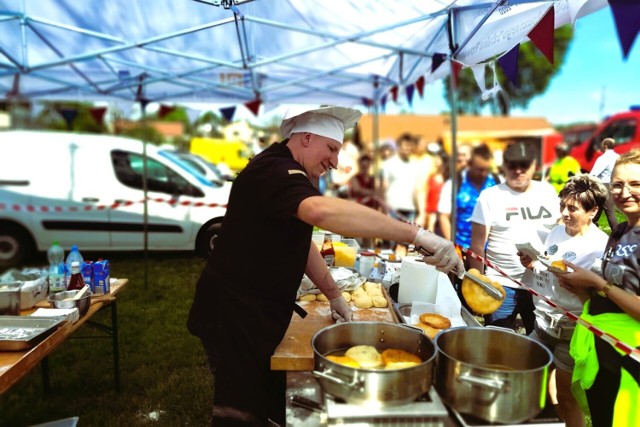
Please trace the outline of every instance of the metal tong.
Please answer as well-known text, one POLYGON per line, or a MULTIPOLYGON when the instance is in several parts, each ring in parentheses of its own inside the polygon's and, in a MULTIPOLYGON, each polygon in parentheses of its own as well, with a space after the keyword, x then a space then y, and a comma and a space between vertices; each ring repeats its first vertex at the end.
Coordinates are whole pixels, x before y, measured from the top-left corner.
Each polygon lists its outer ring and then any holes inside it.
MULTIPOLYGON (((500 301, 504 301, 504 295, 496 288, 490 283, 484 281, 472 275, 465 271, 464 273, 464 277, 480 285, 483 289, 490 297, 500 301)), ((416 246, 416 251, 424 256, 432 256, 433 254, 424 248, 420 246, 416 246)), ((457 275, 457 270, 452 271, 457 275)))

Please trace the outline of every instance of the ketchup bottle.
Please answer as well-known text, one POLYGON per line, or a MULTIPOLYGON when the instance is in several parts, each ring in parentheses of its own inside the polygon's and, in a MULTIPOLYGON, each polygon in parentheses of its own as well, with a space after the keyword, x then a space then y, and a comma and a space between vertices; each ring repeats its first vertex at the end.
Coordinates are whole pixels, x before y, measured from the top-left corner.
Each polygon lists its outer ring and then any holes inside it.
POLYGON ((321 254, 323 257, 327 266, 330 267, 334 266, 335 262, 335 251, 332 242, 332 233, 325 233, 324 239, 321 251, 321 254))
POLYGON ((79 290, 85 288, 85 283, 83 279, 82 275, 80 271, 80 264, 77 260, 71 263, 71 275, 67 290, 79 290))

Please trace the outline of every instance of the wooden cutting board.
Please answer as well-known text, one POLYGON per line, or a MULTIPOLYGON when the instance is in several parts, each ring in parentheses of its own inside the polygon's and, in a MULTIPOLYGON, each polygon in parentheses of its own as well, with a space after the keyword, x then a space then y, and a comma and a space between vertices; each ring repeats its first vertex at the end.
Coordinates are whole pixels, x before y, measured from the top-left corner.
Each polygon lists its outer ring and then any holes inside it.
MULTIPOLYGON (((335 322, 330 313, 329 302, 324 302, 314 301, 310 302, 297 302, 309 314, 303 319, 297 313, 293 315, 288 329, 283 339, 271 358, 271 370, 297 371, 312 371, 314 367, 311 341, 316 332, 323 328, 334 324, 335 322)), ((389 301, 388 307, 384 308, 354 309, 353 321, 370 321, 392 323, 399 323, 389 301)), ((390 297, 386 296, 388 301, 390 297)))

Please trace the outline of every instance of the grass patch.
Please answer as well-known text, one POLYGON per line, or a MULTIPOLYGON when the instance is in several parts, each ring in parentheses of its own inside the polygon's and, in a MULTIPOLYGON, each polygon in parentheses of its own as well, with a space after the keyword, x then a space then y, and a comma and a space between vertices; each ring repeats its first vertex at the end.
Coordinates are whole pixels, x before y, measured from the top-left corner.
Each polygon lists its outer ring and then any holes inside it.
MULTIPOLYGON (((145 289, 144 257, 142 253, 110 254, 112 277, 129 277, 129 284, 118 296, 118 320, 119 324, 121 392, 115 393, 111 339, 68 339, 49 356, 51 391, 48 395, 44 393, 40 367, 36 368, 0 397, 0 426, 15 427, 26 426, 74 416, 80 416, 79 426, 199 426, 210 425, 212 382, 205 354, 198 339, 190 335, 186 328, 186 320, 203 260, 184 253, 173 254, 155 253, 148 256, 148 283, 145 289)), ((111 309, 106 309, 96 314, 92 319, 104 324, 110 324, 111 309)), ((99 331, 83 325, 72 337, 100 335, 99 331)), ((42 265, 46 264, 46 257, 38 260, 42 265)))

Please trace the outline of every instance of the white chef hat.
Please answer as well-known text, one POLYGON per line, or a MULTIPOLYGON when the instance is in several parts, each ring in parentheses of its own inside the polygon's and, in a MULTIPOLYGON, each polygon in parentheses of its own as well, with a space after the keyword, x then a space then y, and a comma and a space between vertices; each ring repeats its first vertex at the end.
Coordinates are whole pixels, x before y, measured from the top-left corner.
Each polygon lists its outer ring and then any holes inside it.
POLYGON ((344 137, 344 131, 356 125, 362 114, 360 111, 352 108, 329 106, 301 112, 288 111, 283 120, 280 127, 283 138, 289 138, 294 133, 303 132, 307 132, 333 139, 342 144, 344 137))

